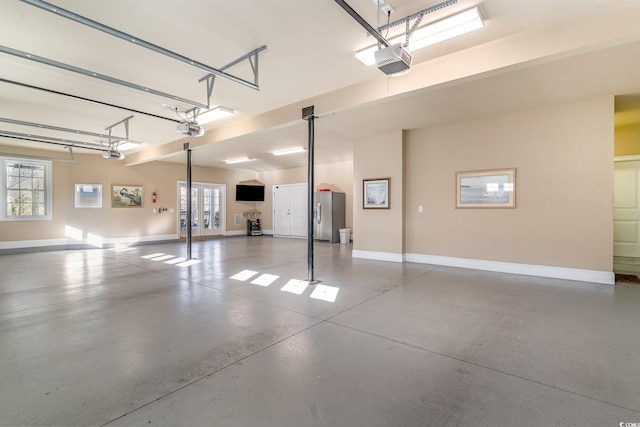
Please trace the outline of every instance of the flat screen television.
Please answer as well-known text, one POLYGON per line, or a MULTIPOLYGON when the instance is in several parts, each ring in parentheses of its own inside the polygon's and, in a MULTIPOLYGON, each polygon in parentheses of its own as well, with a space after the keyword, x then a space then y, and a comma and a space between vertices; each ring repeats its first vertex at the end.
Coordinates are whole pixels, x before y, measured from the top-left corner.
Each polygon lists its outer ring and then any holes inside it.
POLYGON ((264 201, 265 193, 265 187, 262 185, 253 185, 238 184, 236 187, 236 201, 262 202, 264 201))

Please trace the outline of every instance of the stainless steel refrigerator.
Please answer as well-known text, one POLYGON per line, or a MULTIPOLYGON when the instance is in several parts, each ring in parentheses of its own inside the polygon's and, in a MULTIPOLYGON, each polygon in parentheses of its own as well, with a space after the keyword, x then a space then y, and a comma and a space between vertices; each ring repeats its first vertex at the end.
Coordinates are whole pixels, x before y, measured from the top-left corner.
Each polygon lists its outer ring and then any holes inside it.
POLYGON ((327 192, 314 192, 314 239, 329 241, 333 243, 340 242, 339 229, 345 228, 345 193, 329 191, 327 192))

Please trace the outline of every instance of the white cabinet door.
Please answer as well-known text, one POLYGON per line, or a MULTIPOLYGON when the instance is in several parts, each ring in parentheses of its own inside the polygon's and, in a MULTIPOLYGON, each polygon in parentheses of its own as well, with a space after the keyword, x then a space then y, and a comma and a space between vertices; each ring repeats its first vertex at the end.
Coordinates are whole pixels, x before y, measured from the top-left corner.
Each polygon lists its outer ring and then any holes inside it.
POLYGON ((290 233, 290 210, 289 206, 290 202, 290 192, 286 186, 274 186, 273 193, 273 204, 274 210, 273 214, 274 222, 274 235, 279 236, 288 236, 290 233))
POLYGON ((308 212, 307 205, 307 185, 305 184, 290 187, 290 208, 291 212, 290 219, 290 236, 296 236, 305 237, 308 235, 307 228, 307 220, 308 222, 307 213, 308 212))
POLYGON ((273 194, 274 218, 274 235, 278 236, 307 237, 307 184, 274 185, 273 194))
POLYGON ((640 208, 639 204, 640 198, 640 161, 619 161, 615 163, 614 174, 614 256, 623 257, 635 257, 640 258, 640 208))

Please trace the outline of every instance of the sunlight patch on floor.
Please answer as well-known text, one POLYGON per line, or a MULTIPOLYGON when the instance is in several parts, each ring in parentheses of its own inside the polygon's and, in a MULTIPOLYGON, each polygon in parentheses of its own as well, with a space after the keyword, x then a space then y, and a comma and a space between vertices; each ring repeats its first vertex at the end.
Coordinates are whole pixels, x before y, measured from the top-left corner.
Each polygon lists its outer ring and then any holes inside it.
POLYGON ((288 292, 298 295, 301 295, 309 285, 307 281, 297 280, 299 279, 292 279, 286 284, 281 289, 281 291, 288 292))
POLYGON ((258 274, 258 272, 250 270, 244 270, 230 277, 232 279, 240 281, 245 281, 258 274))
POLYGON ((180 267, 188 267, 202 262, 201 260, 195 259, 188 259, 190 260, 186 260, 177 264, 176 265, 180 267))
MULTIPOLYGON (((336 301, 340 289, 338 287, 325 285, 317 283, 311 286, 307 280, 290 279, 280 289, 280 291, 290 293, 297 295, 301 295, 309 288, 313 289, 309 297, 313 299, 332 303, 336 301)), ((232 279, 243 282, 251 281, 248 283, 264 287, 268 287, 277 281, 282 276, 266 273, 260 274, 259 272, 252 270, 243 270, 229 277, 232 279)))
POLYGON ((165 255, 157 257, 150 259, 153 261, 159 262, 160 261, 165 261, 174 258, 174 256, 172 255, 165 255))
POLYGON ((270 274, 262 274, 262 275, 252 281, 251 280, 251 284, 259 285, 260 286, 267 287, 273 283, 273 282, 279 278, 279 276, 270 274))
POLYGON ((165 255, 164 253, 156 253, 152 254, 141 256, 141 258, 146 259, 150 259, 165 255))
POLYGON ((325 285, 321 284, 317 284, 314 289, 309 298, 317 299, 329 302, 335 302, 340 288, 325 285))
POLYGON ((153 261, 159 262, 163 262, 166 264, 174 265, 180 267, 188 267, 202 262, 201 260, 195 259, 188 259, 181 257, 174 257, 174 255, 170 255, 162 253, 154 253, 147 255, 141 256, 141 258, 153 261))

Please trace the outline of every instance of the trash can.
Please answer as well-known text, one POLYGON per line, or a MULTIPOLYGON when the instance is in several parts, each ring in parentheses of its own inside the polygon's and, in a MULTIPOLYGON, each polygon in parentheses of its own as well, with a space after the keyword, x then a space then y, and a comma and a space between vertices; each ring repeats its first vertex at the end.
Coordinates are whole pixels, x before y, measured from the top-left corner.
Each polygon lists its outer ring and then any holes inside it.
POLYGON ((346 244, 350 242, 350 229, 346 228, 347 229, 339 229, 340 239, 340 243, 342 244, 346 244))

